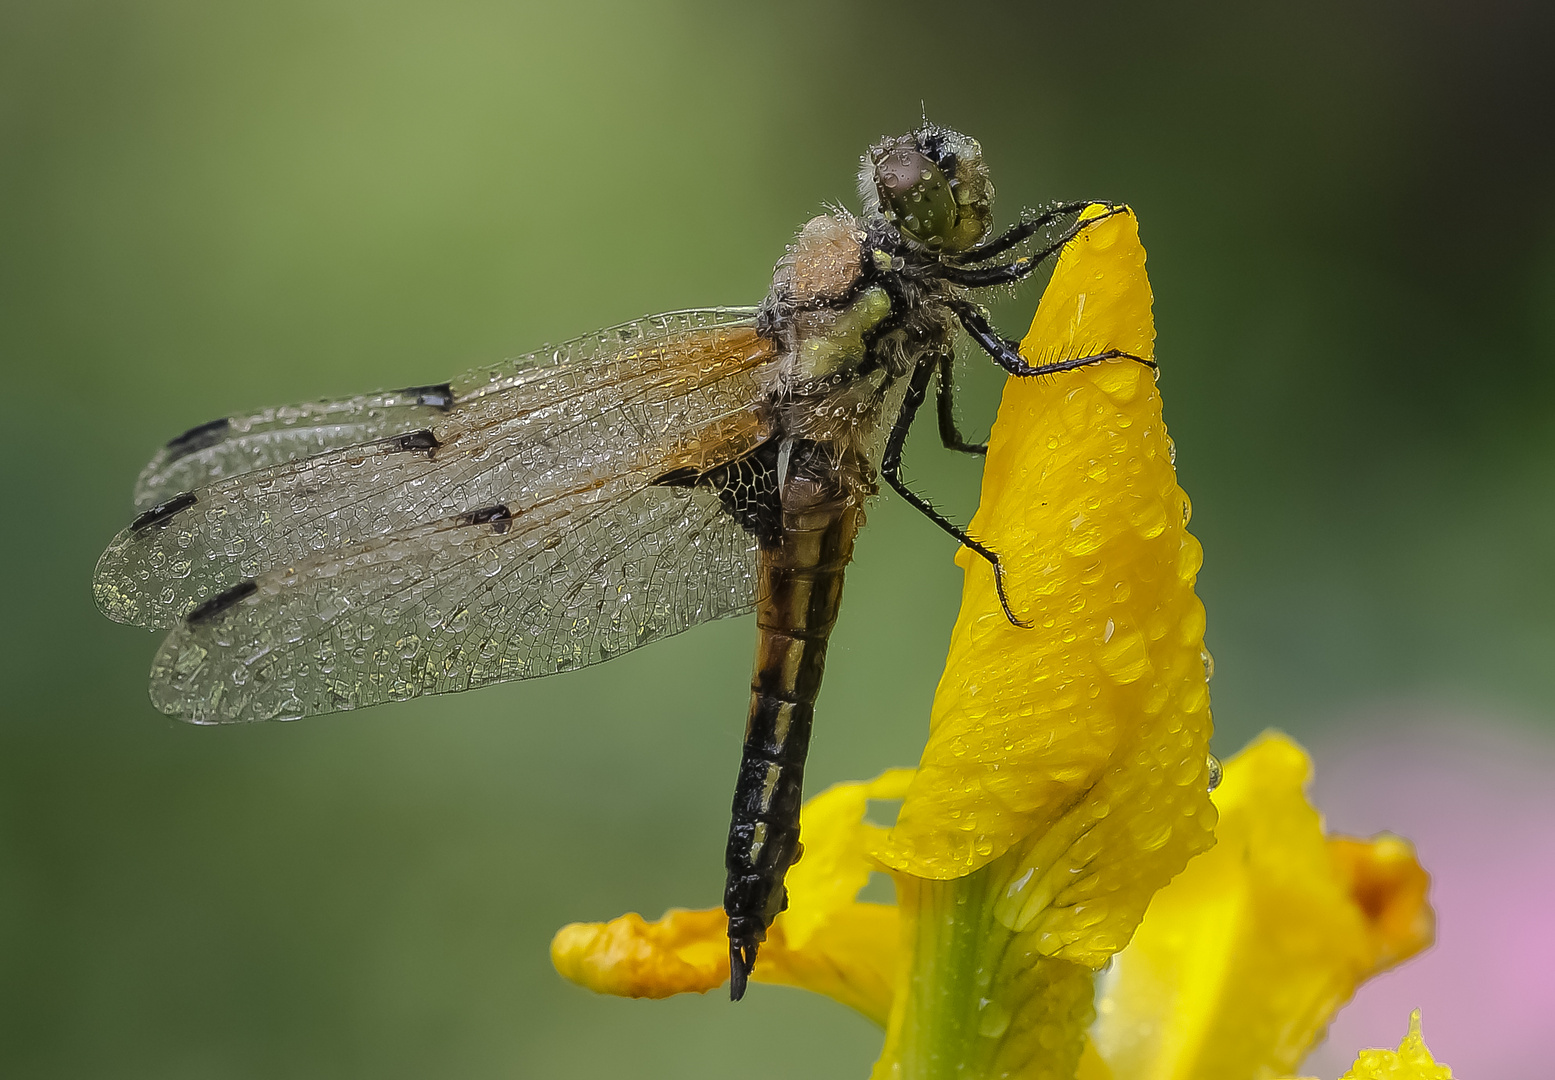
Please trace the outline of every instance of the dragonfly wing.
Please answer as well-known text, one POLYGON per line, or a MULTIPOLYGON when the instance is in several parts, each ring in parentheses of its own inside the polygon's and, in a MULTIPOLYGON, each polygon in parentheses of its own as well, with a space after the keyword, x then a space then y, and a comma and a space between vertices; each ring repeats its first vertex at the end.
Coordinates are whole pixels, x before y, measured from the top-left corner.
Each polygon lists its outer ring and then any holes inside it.
POLYGON ((634 344, 639 346, 695 332, 750 325, 755 313, 752 308, 713 308, 674 312, 636 320, 506 361, 498 366, 477 368, 450 382, 263 409, 252 413, 219 418, 186 431, 161 448, 139 475, 134 491, 135 510, 142 513, 175 497, 235 477, 325 453, 432 427, 469 398, 541 383, 553 389, 565 372, 597 377, 634 344))
POLYGON ((244 415, 225 417, 197 426, 170 441, 154 456, 137 479, 134 494, 135 509, 140 513, 176 497, 236 476, 259 471, 336 449, 358 445, 426 427, 437 421, 454 403, 449 383, 271 408, 244 415))
POLYGON ((241 583, 197 608, 169 634, 152 663, 151 696, 159 709, 193 723, 214 724, 293 718, 544 675, 598 662, 704 621, 749 610, 753 603, 756 544, 712 494, 701 489, 654 485, 640 474, 574 490, 516 517, 467 513, 340 549, 241 583))
MULTIPOLYGON (((516 518, 569 492, 634 474, 652 477, 680 468, 702 469, 745 454, 765 436, 754 418, 765 366, 774 356, 771 344, 756 334, 747 310, 716 309, 660 316, 614 328, 492 368, 472 372, 448 385, 453 402, 426 426, 224 477, 198 489, 177 492, 143 513, 114 539, 99 561, 93 587, 101 609, 117 621, 167 628, 206 600, 247 579, 352 545, 392 537, 430 522, 500 504, 516 518)), ((274 442, 278 428, 212 445, 183 459, 239 465, 297 447, 274 442)), ((394 423, 424 419, 408 410, 433 406, 404 405, 394 423)))

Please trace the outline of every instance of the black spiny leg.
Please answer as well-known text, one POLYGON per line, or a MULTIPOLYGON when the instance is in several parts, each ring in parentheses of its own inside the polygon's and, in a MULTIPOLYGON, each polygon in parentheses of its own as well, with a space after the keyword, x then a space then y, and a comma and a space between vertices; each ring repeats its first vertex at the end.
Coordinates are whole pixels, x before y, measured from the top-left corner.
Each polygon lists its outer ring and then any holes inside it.
POLYGON ((909 429, 918 409, 925 399, 929 382, 938 368, 940 360, 932 359, 919 362, 913 373, 900 411, 889 435, 882 457, 881 474, 897 493, 949 535, 987 561, 993 569, 997 594, 1006 617, 1015 627, 1030 628, 1028 624, 1016 617, 1009 604, 1004 585, 1002 564, 996 554, 939 513, 930 503, 907 487, 900 475, 901 457, 909 429))
MULTIPOLYGON (((1093 217, 1076 222, 1051 244, 1029 256, 1024 256, 1004 265, 969 268, 946 266, 943 271, 948 280, 968 288, 976 288, 1015 283, 1029 275, 1035 268, 1071 241, 1085 229, 1109 217, 1125 211, 1122 206, 1110 206, 1108 210, 1093 217)), ((1061 208, 1035 220, 1039 223, 1061 212, 1061 208)), ((1018 226, 1005 235, 1008 237, 1025 226, 1018 226)), ((988 247, 1001 243, 1006 237, 1001 237, 988 247)), ((1041 226, 1033 222, 1032 231, 1041 226)), ((974 261, 983 261, 988 256, 982 256, 974 261)), ((1081 207, 1093 204, 1077 204, 1081 207)))
POLYGON ((968 443, 958 430, 954 414, 953 353, 946 353, 938 365, 937 400, 938 427, 942 443, 945 448, 972 455, 987 455, 987 443, 968 443))
POLYGON ((1013 248, 1059 217, 1072 213, 1076 213, 1094 204, 1091 200, 1058 205, 1030 220, 1022 222, 1010 228, 1003 234, 965 254, 964 261, 973 263, 986 261, 1013 248))
POLYGON ((980 309, 966 301, 956 301, 951 306, 968 335, 997 362, 1011 374, 1023 377, 1055 373, 1074 369, 1107 360, 1121 358, 1133 360, 1155 370, 1159 367, 1154 361, 1117 349, 1106 350, 1099 353, 1038 365, 1029 365, 1019 352, 1017 343, 1004 338, 995 332, 980 309))
POLYGON ((967 288, 979 288, 1016 283, 1030 275, 1050 252, 1019 258, 1008 264, 976 268, 945 267, 944 274, 948 280, 967 288))

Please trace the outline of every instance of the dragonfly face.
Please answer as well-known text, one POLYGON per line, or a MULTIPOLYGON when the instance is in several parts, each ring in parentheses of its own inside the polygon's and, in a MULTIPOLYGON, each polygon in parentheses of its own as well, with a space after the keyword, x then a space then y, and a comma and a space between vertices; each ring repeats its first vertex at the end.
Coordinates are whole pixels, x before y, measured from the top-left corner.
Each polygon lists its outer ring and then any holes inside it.
POLYGON ((170 441, 142 472, 134 495, 139 513, 98 562, 93 591, 109 618, 169 630, 151 666, 151 700, 164 712, 201 725, 289 719, 549 674, 598 662, 708 620, 756 610, 759 646, 726 859, 732 996, 739 999, 769 923, 785 905, 784 874, 799 855, 798 814, 811 719, 854 539, 879 477, 998 570, 996 555, 947 521, 900 481, 900 460, 909 425, 935 382, 945 445, 976 454, 953 427, 951 360, 961 330, 1016 375, 1062 370, 1123 355, 1111 352, 1029 367, 970 298, 980 288, 1020 280, 1082 226, 1059 227, 1085 203, 1054 207, 989 242, 993 193, 975 140, 927 123, 913 133, 877 144, 863 162, 864 214, 835 211, 806 224, 777 266, 770 292, 759 307, 683 310, 623 324, 442 383, 236 415, 201 425, 170 441), (1001 265, 995 257, 1019 248, 1027 253, 1001 265))
POLYGON ((936 253, 951 256, 962 255, 984 239, 992 229, 994 191, 977 141, 957 132, 926 126, 921 130, 893 139, 885 139, 871 149, 860 175, 860 195, 867 209, 876 209, 908 241, 936 253))

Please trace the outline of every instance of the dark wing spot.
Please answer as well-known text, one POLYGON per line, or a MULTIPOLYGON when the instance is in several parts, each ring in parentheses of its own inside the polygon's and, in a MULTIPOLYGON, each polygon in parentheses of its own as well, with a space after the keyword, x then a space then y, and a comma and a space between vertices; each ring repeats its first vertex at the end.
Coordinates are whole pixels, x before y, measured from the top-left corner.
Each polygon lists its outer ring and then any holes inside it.
POLYGON ((413 399, 414 403, 444 409, 450 409, 454 403, 454 396, 449 383, 419 386, 405 388, 397 392, 413 399))
POLYGON ((157 526, 165 526, 173 516, 197 503, 197 498, 192 492, 183 492, 166 501, 147 510, 134 519, 130 527, 132 531, 139 532, 157 526))
POLYGON ((192 428, 171 440, 165 445, 168 452, 167 461, 174 461, 212 446, 222 441, 231 425, 229 418, 223 417, 192 428))
POLYGON ((510 526, 512 515, 507 506, 501 504, 497 504, 458 515, 457 520, 465 525, 490 524, 495 533, 504 534, 510 526))
MULTIPOLYGON (((660 486, 699 488, 715 493, 727 513, 763 547, 777 544, 782 528, 782 509, 778 483, 777 462, 780 440, 770 439, 743 456, 701 473, 689 467, 678 468, 660 476, 652 482, 660 486)), ((804 447, 811 444, 796 442, 794 447, 804 447)))
POLYGON ((442 444, 429 429, 421 429, 396 437, 393 441, 396 449, 403 451, 425 451, 429 453, 439 448, 442 444))
POLYGON ((248 579, 203 602, 190 611, 186 617, 187 624, 192 626, 209 621, 237 604, 257 591, 257 583, 252 579, 248 579))
POLYGON ((695 487, 703 474, 692 467, 684 466, 664 474, 652 481, 655 486, 686 487, 695 487))

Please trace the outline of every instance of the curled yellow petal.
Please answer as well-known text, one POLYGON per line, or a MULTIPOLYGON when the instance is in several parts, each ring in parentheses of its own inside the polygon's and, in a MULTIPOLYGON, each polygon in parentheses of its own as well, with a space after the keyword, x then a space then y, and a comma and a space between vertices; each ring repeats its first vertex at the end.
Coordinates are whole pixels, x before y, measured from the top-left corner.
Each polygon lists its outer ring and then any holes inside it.
POLYGON ((1091 1032, 1098 1051, 1116 1075, 1141 1080, 1213 1080, 1291 1072, 1361 981, 1428 944, 1431 922, 1425 899, 1426 879, 1407 845, 1393 836, 1367 841, 1324 839, 1320 817, 1303 796, 1311 766, 1304 752, 1286 737, 1270 733, 1225 764, 1224 782, 1213 796, 1221 812, 1216 845, 1157 894, 1132 942, 1098 983, 1098 1018, 1091 1032))
POLYGON ((1408 1032, 1397 1051, 1379 1049, 1361 1051, 1352 1069, 1340 1080, 1452 1080, 1451 1067, 1436 1062, 1425 1043, 1421 1031, 1421 1015, 1418 1009, 1411 1014, 1408 1032))
POLYGON ((1372 956, 1368 966, 1373 974, 1385 970, 1425 949, 1434 940, 1435 916, 1428 902, 1430 876, 1417 861, 1412 843, 1399 837, 1385 834, 1369 840, 1338 836, 1329 839, 1328 846, 1336 873, 1365 920, 1372 956))
POLYGON ((674 909, 654 923, 633 912, 606 923, 574 923, 564 927, 552 938, 551 959, 556 970, 571 981, 599 993, 630 997, 661 998, 684 992, 705 992, 722 984, 729 976, 725 914, 719 909, 695 911, 674 909))
MULTIPOLYGON (((653 923, 633 912, 606 923, 575 923, 564 927, 554 936, 551 948, 553 967, 568 980, 601 994, 656 999, 683 993, 704 993, 722 985, 729 977, 727 918, 721 909, 690 911, 675 909, 653 923)), ((826 995, 856 1010, 883 1027, 890 1010, 898 951, 899 923, 897 907, 885 904, 853 903, 813 930, 805 948, 792 947, 781 915, 770 929, 752 977, 757 982, 795 987, 826 995)))
MULTIPOLYGON (((899 799, 913 776, 911 769, 897 769, 867 782, 837 785, 807 802, 800 813, 804 855, 788 876, 790 906, 770 928, 753 975, 754 981, 793 986, 827 995, 883 1025, 890 1009, 899 953, 899 912, 894 905, 857 902, 856 895, 867 884, 873 865, 865 855, 885 830, 865 820, 869 801, 899 799)), ((552 941, 552 963, 565 978, 597 992, 630 997, 660 998, 687 992, 707 992, 729 978, 727 920, 721 909, 693 911, 673 910, 653 923, 632 912, 607 923, 578 923, 561 928, 552 941)))

